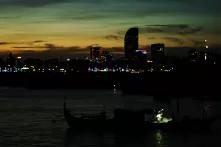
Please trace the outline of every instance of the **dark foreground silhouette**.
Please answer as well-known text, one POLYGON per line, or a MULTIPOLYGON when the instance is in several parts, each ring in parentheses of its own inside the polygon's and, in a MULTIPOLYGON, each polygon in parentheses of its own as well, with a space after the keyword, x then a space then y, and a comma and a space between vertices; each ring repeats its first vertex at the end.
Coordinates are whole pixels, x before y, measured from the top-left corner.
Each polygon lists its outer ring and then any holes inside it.
POLYGON ((0 73, 0 86, 19 87, 23 87, 31 89, 111 89, 116 88, 122 90, 126 94, 142 94, 146 95, 179 96, 221 96, 220 90, 221 91, 220 84, 221 82, 220 71, 218 70, 208 72, 208 70, 204 71, 205 70, 200 71, 195 71, 168 73, 142 73, 138 74, 124 73, 71 73, 67 74, 57 73, 0 73))
POLYGON ((151 120, 145 120, 143 116, 153 114, 152 110, 134 111, 122 109, 118 109, 114 111, 114 117, 111 119, 107 119, 106 116, 105 112, 100 112, 102 113, 95 115, 97 116, 80 116, 82 117, 73 116, 68 109, 66 105, 66 103, 64 103, 64 115, 65 119, 71 130, 79 131, 91 129, 93 130, 108 131, 117 131, 128 132, 126 131, 132 132, 136 131, 140 132, 145 131, 149 129, 156 129, 177 130, 208 130, 211 124, 215 122, 218 118, 218 117, 207 118, 197 119, 190 119, 186 117, 180 120, 173 120, 166 122, 160 122, 151 120))

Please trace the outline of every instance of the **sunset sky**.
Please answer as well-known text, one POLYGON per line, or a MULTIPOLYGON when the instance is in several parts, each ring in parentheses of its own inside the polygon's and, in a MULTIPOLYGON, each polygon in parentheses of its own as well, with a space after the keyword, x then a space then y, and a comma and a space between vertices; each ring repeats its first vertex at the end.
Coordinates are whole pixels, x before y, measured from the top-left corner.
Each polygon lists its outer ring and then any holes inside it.
POLYGON ((221 0, 0 0, 0 52, 5 52, 9 51, 18 52, 40 52, 38 51, 63 52, 77 54, 89 52, 85 47, 95 44, 99 44, 100 46, 109 48, 116 47, 123 47, 123 41, 126 30, 131 27, 139 27, 140 31, 140 48, 145 48, 152 43, 164 43, 169 47, 185 47, 187 46, 196 47, 200 46, 201 42, 207 38, 210 46, 221 46, 221 12, 220 8, 221 0))

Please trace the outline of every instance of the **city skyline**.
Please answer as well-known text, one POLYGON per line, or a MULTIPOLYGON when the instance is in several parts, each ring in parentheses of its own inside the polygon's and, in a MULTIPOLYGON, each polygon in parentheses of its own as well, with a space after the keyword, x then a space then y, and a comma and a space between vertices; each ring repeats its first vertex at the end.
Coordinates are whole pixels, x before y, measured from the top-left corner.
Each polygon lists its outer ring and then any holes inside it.
MULTIPOLYGON (((128 1, 118 0, 94 0, 93 2, 88 0, 65 0, 61 1, 57 0, 34 0, 30 1, 26 0, 0 0, 0 53, 6 52, 25 53, 40 53, 57 52, 57 54, 84 54, 89 53, 88 46, 94 44, 98 44, 105 48, 113 48, 113 52, 117 54, 123 54, 124 36, 127 30, 132 27, 139 27, 140 36, 139 37, 139 48, 146 48, 153 43, 165 43, 166 47, 180 48, 185 47, 198 47, 205 39, 209 40, 209 46, 219 48, 221 39, 220 18, 221 14, 219 10, 220 1, 216 0, 209 1, 205 0, 200 1, 196 0, 187 1, 181 0, 166 1, 160 0, 155 1, 133 0, 128 1)), ((182 51, 173 51, 178 53, 182 54, 182 51)))

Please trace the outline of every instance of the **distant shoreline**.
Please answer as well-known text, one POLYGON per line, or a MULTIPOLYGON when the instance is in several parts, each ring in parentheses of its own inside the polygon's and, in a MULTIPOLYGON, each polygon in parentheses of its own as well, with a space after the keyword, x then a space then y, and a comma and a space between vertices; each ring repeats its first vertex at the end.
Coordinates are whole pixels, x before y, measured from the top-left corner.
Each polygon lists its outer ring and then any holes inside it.
POLYGON ((59 73, 0 73, 0 87, 22 87, 30 89, 115 89, 119 89, 126 93, 133 94, 133 93, 137 94, 158 95, 200 95, 210 95, 215 96, 220 95, 221 88, 218 86, 221 82, 220 73, 218 72, 191 72, 179 73, 173 72, 175 73, 144 73, 140 74, 122 73, 65 73, 67 74, 59 73))

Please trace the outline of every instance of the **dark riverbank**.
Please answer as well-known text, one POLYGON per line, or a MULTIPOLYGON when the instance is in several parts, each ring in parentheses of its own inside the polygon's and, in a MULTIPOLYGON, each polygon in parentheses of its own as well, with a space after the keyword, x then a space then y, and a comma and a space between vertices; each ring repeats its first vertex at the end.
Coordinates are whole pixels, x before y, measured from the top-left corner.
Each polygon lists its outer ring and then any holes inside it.
POLYGON ((134 93, 138 94, 157 95, 198 95, 202 96, 207 95, 215 96, 216 95, 220 95, 220 89, 221 77, 220 78, 221 72, 218 70, 203 70, 187 71, 189 70, 181 72, 172 72, 168 73, 162 72, 157 72, 151 73, 151 72, 135 74, 127 73, 94 73, 90 72, 80 73, 57 73, 53 72, 49 73, 37 73, 33 72, 21 73, 0 73, 0 86, 15 87, 23 87, 33 89, 111 89, 115 88, 123 90, 123 92, 132 94, 134 93))
POLYGON ((116 74, 86 73, 71 73, 67 74, 61 73, 0 73, 0 86, 17 87, 21 87, 37 89, 84 89, 103 88, 108 89, 113 87, 113 81, 118 77, 114 75, 116 74))

